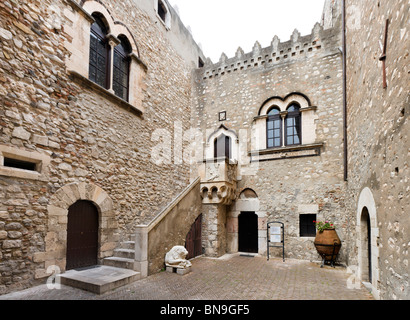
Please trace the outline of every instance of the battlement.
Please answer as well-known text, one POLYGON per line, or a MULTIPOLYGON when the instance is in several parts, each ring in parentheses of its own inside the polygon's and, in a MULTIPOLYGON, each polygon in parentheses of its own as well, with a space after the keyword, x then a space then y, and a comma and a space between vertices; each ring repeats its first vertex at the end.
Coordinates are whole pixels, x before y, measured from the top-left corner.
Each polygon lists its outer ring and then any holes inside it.
POLYGON ((252 51, 245 54, 241 47, 238 48, 235 57, 229 58, 223 52, 220 59, 215 65, 208 57, 205 63, 204 67, 198 70, 201 79, 205 80, 223 76, 227 74, 238 72, 245 70, 260 68, 266 68, 296 60, 305 59, 316 54, 320 51, 335 51, 338 47, 337 43, 338 39, 334 37, 339 33, 336 28, 328 29, 324 29, 321 24, 316 23, 310 35, 302 36, 299 31, 295 29, 289 41, 281 42, 279 37, 275 36, 272 41, 270 47, 262 48, 258 40, 255 44, 252 51))
POLYGON ((341 0, 326 0, 322 16, 322 23, 316 23, 310 35, 302 36, 299 31, 295 29, 289 41, 281 42, 278 36, 274 37, 269 47, 263 48, 257 40, 252 51, 245 54, 242 48, 239 47, 234 57, 229 58, 223 52, 218 63, 213 63, 208 57, 203 68, 197 70, 199 79, 205 80, 220 77, 229 74, 251 69, 276 67, 275 66, 309 58, 320 53, 324 55, 329 54, 334 54, 341 45, 341 0))

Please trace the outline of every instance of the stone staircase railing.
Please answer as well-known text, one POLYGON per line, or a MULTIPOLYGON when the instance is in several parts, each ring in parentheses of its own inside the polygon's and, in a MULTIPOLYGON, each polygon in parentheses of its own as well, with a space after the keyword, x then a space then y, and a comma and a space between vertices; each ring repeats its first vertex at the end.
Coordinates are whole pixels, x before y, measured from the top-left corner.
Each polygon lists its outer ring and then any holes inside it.
POLYGON ((200 191, 200 178, 198 177, 189 185, 165 208, 147 225, 140 225, 136 227, 136 231, 133 240, 124 242, 119 249, 115 250, 115 256, 113 257, 104 259, 104 264, 115 265, 122 265, 135 271, 140 272, 142 278, 147 277, 151 270, 152 272, 160 270, 165 258, 165 254, 175 245, 184 245, 185 237, 188 232, 190 227, 200 213, 201 202, 200 191))

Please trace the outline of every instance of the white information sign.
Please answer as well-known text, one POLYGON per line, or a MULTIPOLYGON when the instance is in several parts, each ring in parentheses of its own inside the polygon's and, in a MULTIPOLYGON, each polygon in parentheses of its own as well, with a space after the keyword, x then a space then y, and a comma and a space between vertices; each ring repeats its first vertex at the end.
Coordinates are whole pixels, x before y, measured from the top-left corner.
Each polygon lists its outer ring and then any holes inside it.
POLYGON ((281 227, 270 227, 270 242, 277 243, 281 243, 282 241, 282 234, 281 227))

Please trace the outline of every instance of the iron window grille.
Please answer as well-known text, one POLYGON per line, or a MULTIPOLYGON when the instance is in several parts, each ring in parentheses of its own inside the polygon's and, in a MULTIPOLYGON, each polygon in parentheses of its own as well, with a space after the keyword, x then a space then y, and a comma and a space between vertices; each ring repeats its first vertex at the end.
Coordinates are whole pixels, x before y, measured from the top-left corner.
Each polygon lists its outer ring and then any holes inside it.
POLYGON ((110 47, 106 39, 107 29, 104 23, 101 18, 97 15, 92 15, 95 20, 91 27, 90 38, 90 46, 89 69, 89 79, 107 90, 109 86, 109 53, 110 47))
POLYGON ((120 37, 121 43, 115 47, 114 52, 113 75, 113 89, 116 95, 124 100, 128 102, 129 100, 129 83, 130 65, 130 61, 129 54, 131 53, 130 46, 126 38, 120 37))

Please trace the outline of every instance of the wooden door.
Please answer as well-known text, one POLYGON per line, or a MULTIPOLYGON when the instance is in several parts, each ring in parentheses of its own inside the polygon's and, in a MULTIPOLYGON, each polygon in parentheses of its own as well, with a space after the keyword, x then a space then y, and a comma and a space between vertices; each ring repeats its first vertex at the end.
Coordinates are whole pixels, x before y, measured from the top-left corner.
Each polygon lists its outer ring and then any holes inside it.
POLYGON ((186 242, 185 246, 188 252, 187 259, 191 259, 202 254, 202 215, 200 215, 196 220, 192 226, 186 238, 186 242))
POLYGON ((66 270, 81 268, 97 265, 98 247, 98 231, 99 227, 98 218, 98 212, 96 207, 89 201, 78 201, 69 208, 68 216, 67 239, 66 270))

